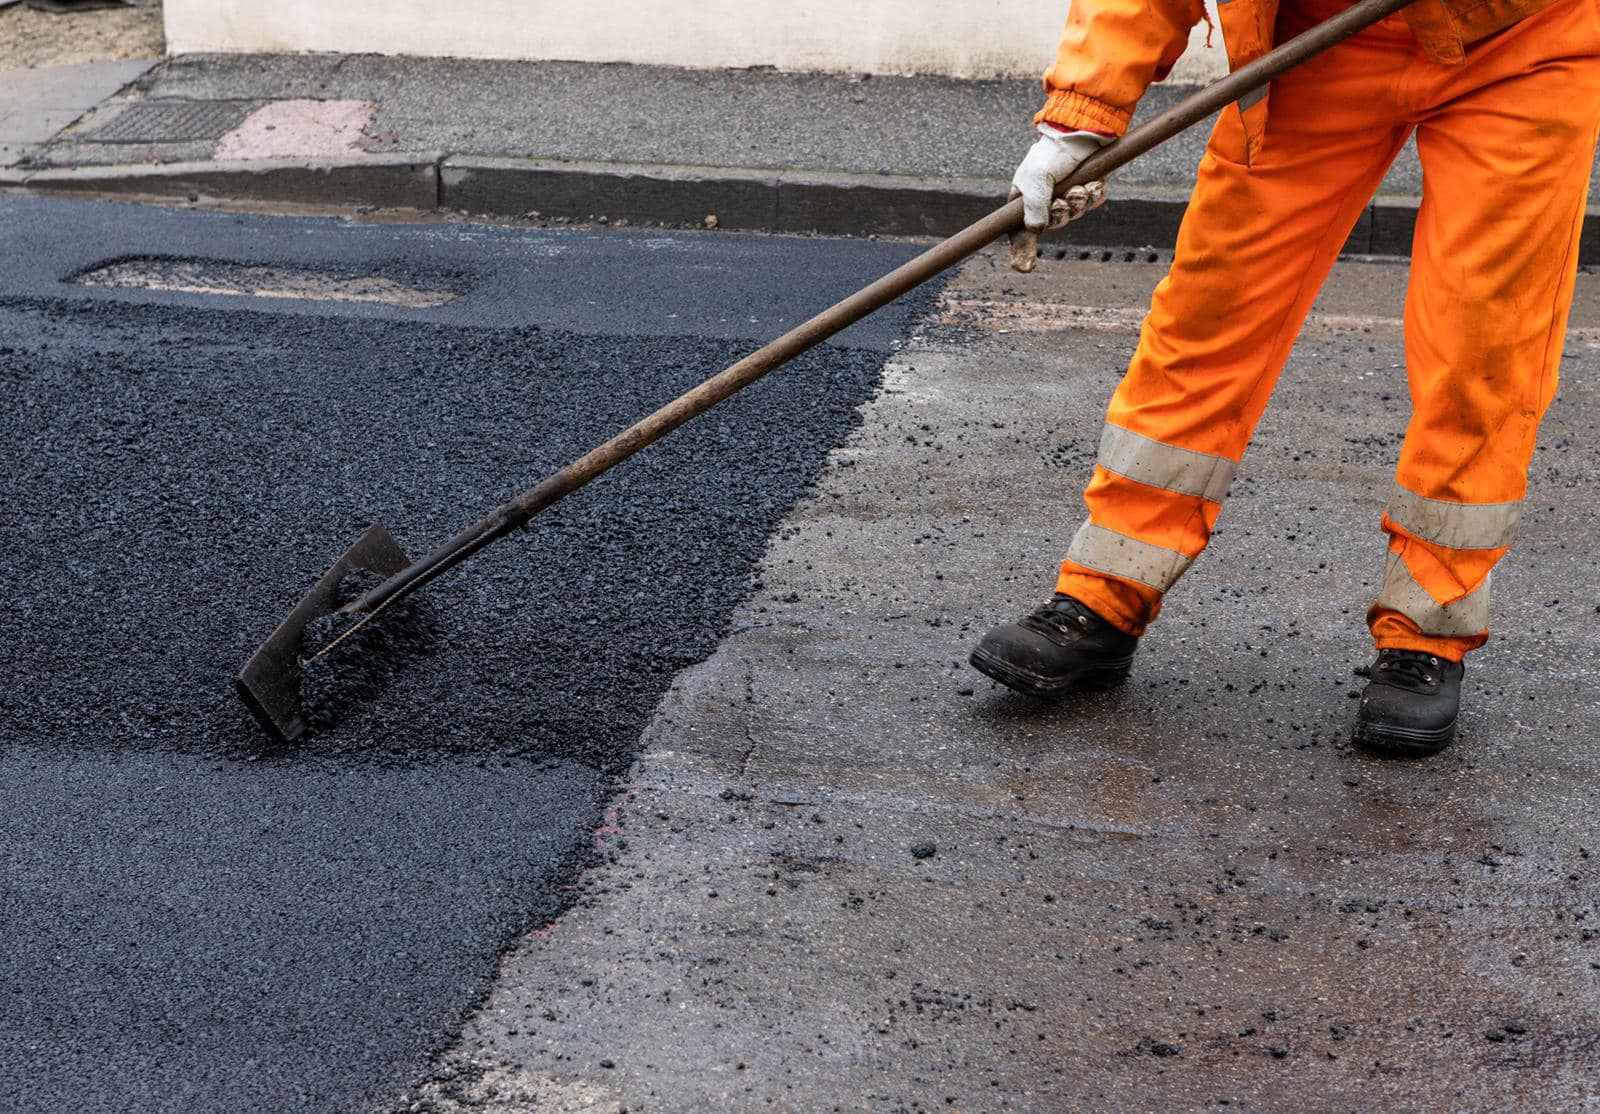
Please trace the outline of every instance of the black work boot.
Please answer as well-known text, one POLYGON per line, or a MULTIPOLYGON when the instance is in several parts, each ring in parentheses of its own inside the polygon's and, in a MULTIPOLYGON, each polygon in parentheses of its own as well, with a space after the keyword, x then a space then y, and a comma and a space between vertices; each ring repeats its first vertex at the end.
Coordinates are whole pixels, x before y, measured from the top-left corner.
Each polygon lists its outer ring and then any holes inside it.
POLYGON ((1380 651, 1361 700, 1353 733, 1354 744, 1369 752, 1392 757, 1423 757, 1439 752, 1454 740, 1465 666, 1421 651, 1385 649, 1380 651))
POLYGON ((1018 692, 1037 697, 1057 696, 1076 691, 1110 688, 1126 680, 1139 639, 1117 629, 1073 597, 1057 594, 1053 599, 1020 620, 997 627, 983 638, 968 659, 976 669, 1018 692))

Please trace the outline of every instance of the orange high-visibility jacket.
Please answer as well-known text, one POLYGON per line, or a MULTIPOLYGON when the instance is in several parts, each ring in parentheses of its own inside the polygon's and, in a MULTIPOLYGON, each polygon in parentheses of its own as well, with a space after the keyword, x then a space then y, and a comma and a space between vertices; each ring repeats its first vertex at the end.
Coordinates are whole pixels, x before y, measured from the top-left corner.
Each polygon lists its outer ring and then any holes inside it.
MULTIPOLYGON (((1187 46, 1189 31, 1206 16, 1202 0, 1072 0, 1066 30, 1055 63, 1044 77, 1048 101, 1036 120, 1069 128, 1122 134, 1148 86, 1166 75, 1187 46)), ((1469 45, 1547 7, 1558 0, 1418 0, 1403 12, 1424 50, 1435 61, 1445 65, 1464 63, 1469 45)), ((1274 45, 1279 0, 1222 0, 1219 10, 1230 65, 1234 70, 1261 57, 1274 45)), ((1255 146, 1266 123, 1265 92, 1237 106, 1243 112, 1250 145, 1255 146)))

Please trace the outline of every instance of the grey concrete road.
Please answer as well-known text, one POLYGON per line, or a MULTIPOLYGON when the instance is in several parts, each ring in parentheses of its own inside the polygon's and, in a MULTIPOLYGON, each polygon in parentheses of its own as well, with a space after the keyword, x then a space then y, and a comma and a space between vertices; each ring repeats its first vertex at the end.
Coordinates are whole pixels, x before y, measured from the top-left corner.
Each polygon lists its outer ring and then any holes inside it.
POLYGON ((1522 540, 1497 580, 1496 639, 1472 662, 1462 740, 1437 760, 1407 765, 1364 759, 1345 745, 1368 645, 1362 615, 1379 582, 1384 544, 1376 526, 1407 414, 1397 318, 1404 268, 1352 260, 1339 267, 1261 429, 1213 547, 1173 597, 1124 690, 1047 707, 1002 692, 963 664, 975 636, 1041 599, 1077 521, 1105 401, 1128 355, 1159 265, 1054 260, 1029 279, 1008 274, 995 256, 977 260, 944 292, 941 319, 894 360, 861 428, 833 455, 818 498, 788 516, 761 565, 761 585, 711 659, 678 677, 649 727, 646 750, 601 837, 609 861, 585 876, 575 908, 507 955, 494 988, 429 1086, 396 1098, 395 1109, 440 1111, 959 1110, 1578 1110, 1600 1105, 1600 840, 1592 804, 1600 779, 1600 627, 1591 559, 1600 519, 1600 276, 1584 276, 1559 399, 1546 424, 1522 540))

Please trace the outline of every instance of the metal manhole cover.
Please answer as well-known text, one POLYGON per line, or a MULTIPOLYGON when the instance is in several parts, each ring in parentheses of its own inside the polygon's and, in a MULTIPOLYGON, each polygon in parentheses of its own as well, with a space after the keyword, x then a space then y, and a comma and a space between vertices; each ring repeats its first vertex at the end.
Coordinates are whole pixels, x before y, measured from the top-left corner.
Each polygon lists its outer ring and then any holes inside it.
POLYGON ((137 102, 87 137, 97 142, 116 143, 178 142, 218 139, 241 123, 253 106, 248 102, 211 100, 197 101, 158 101, 137 102))

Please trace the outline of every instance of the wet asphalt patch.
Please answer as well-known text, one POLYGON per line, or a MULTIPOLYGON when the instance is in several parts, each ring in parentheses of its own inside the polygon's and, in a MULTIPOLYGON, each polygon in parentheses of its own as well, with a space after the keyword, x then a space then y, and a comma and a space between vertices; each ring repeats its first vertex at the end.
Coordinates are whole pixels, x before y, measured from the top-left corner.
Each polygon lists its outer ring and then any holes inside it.
MULTIPOLYGON (((0 664, 23 683, 6 694, 0 713, 36 738, 100 748, 110 728, 120 750, 150 746, 260 758, 264 741, 225 683, 333 560, 375 520, 415 557, 744 351, 721 341, 589 337, 538 328, 491 331, 120 306, 86 309, 35 304, 4 313, 13 345, 7 360, 7 441, 19 449, 4 545, 27 590, 8 605, 0 664), (135 335, 157 338, 149 353, 129 344, 135 335)), ((782 511, 819 475, 826 449, 853 427, 857 406, 873 391, 882 356, 834 349, 769 380, 540 517, 532 530, 489 550, 426 591, 437 645, 429 662, 371 697, 360 716, 323 731, 285 757, 409 758, 419 752, 571 757, 613 774, 628 761, 633 743, 623 733, 681 666, 704 656, 782 511)))
MULTIPOLYGON (((0 914, 9 942, 0 960, 0 1108, 47 1110, 355 1110, 396 1092, 454 1032, 511 940, 559 915, 609 791, 673 674, 710 652, 774 526, 815 479, 877 385, 885 351, 829 347, 762 383, 580 493, 428 589, 428 651, 295 748, 270 745, 232 693, 232 675, 323 571, 374 520, 417 557, 504 499, 751 349, 747 340, 589 334, 547 327, 484 328, 105 301, 0 299, 0 458, 8 477, 0 518, 0 666, 8 681, 0 695, 0 914)), ((860 280, 879 272, 882 250, 860 246, 860 280)))

